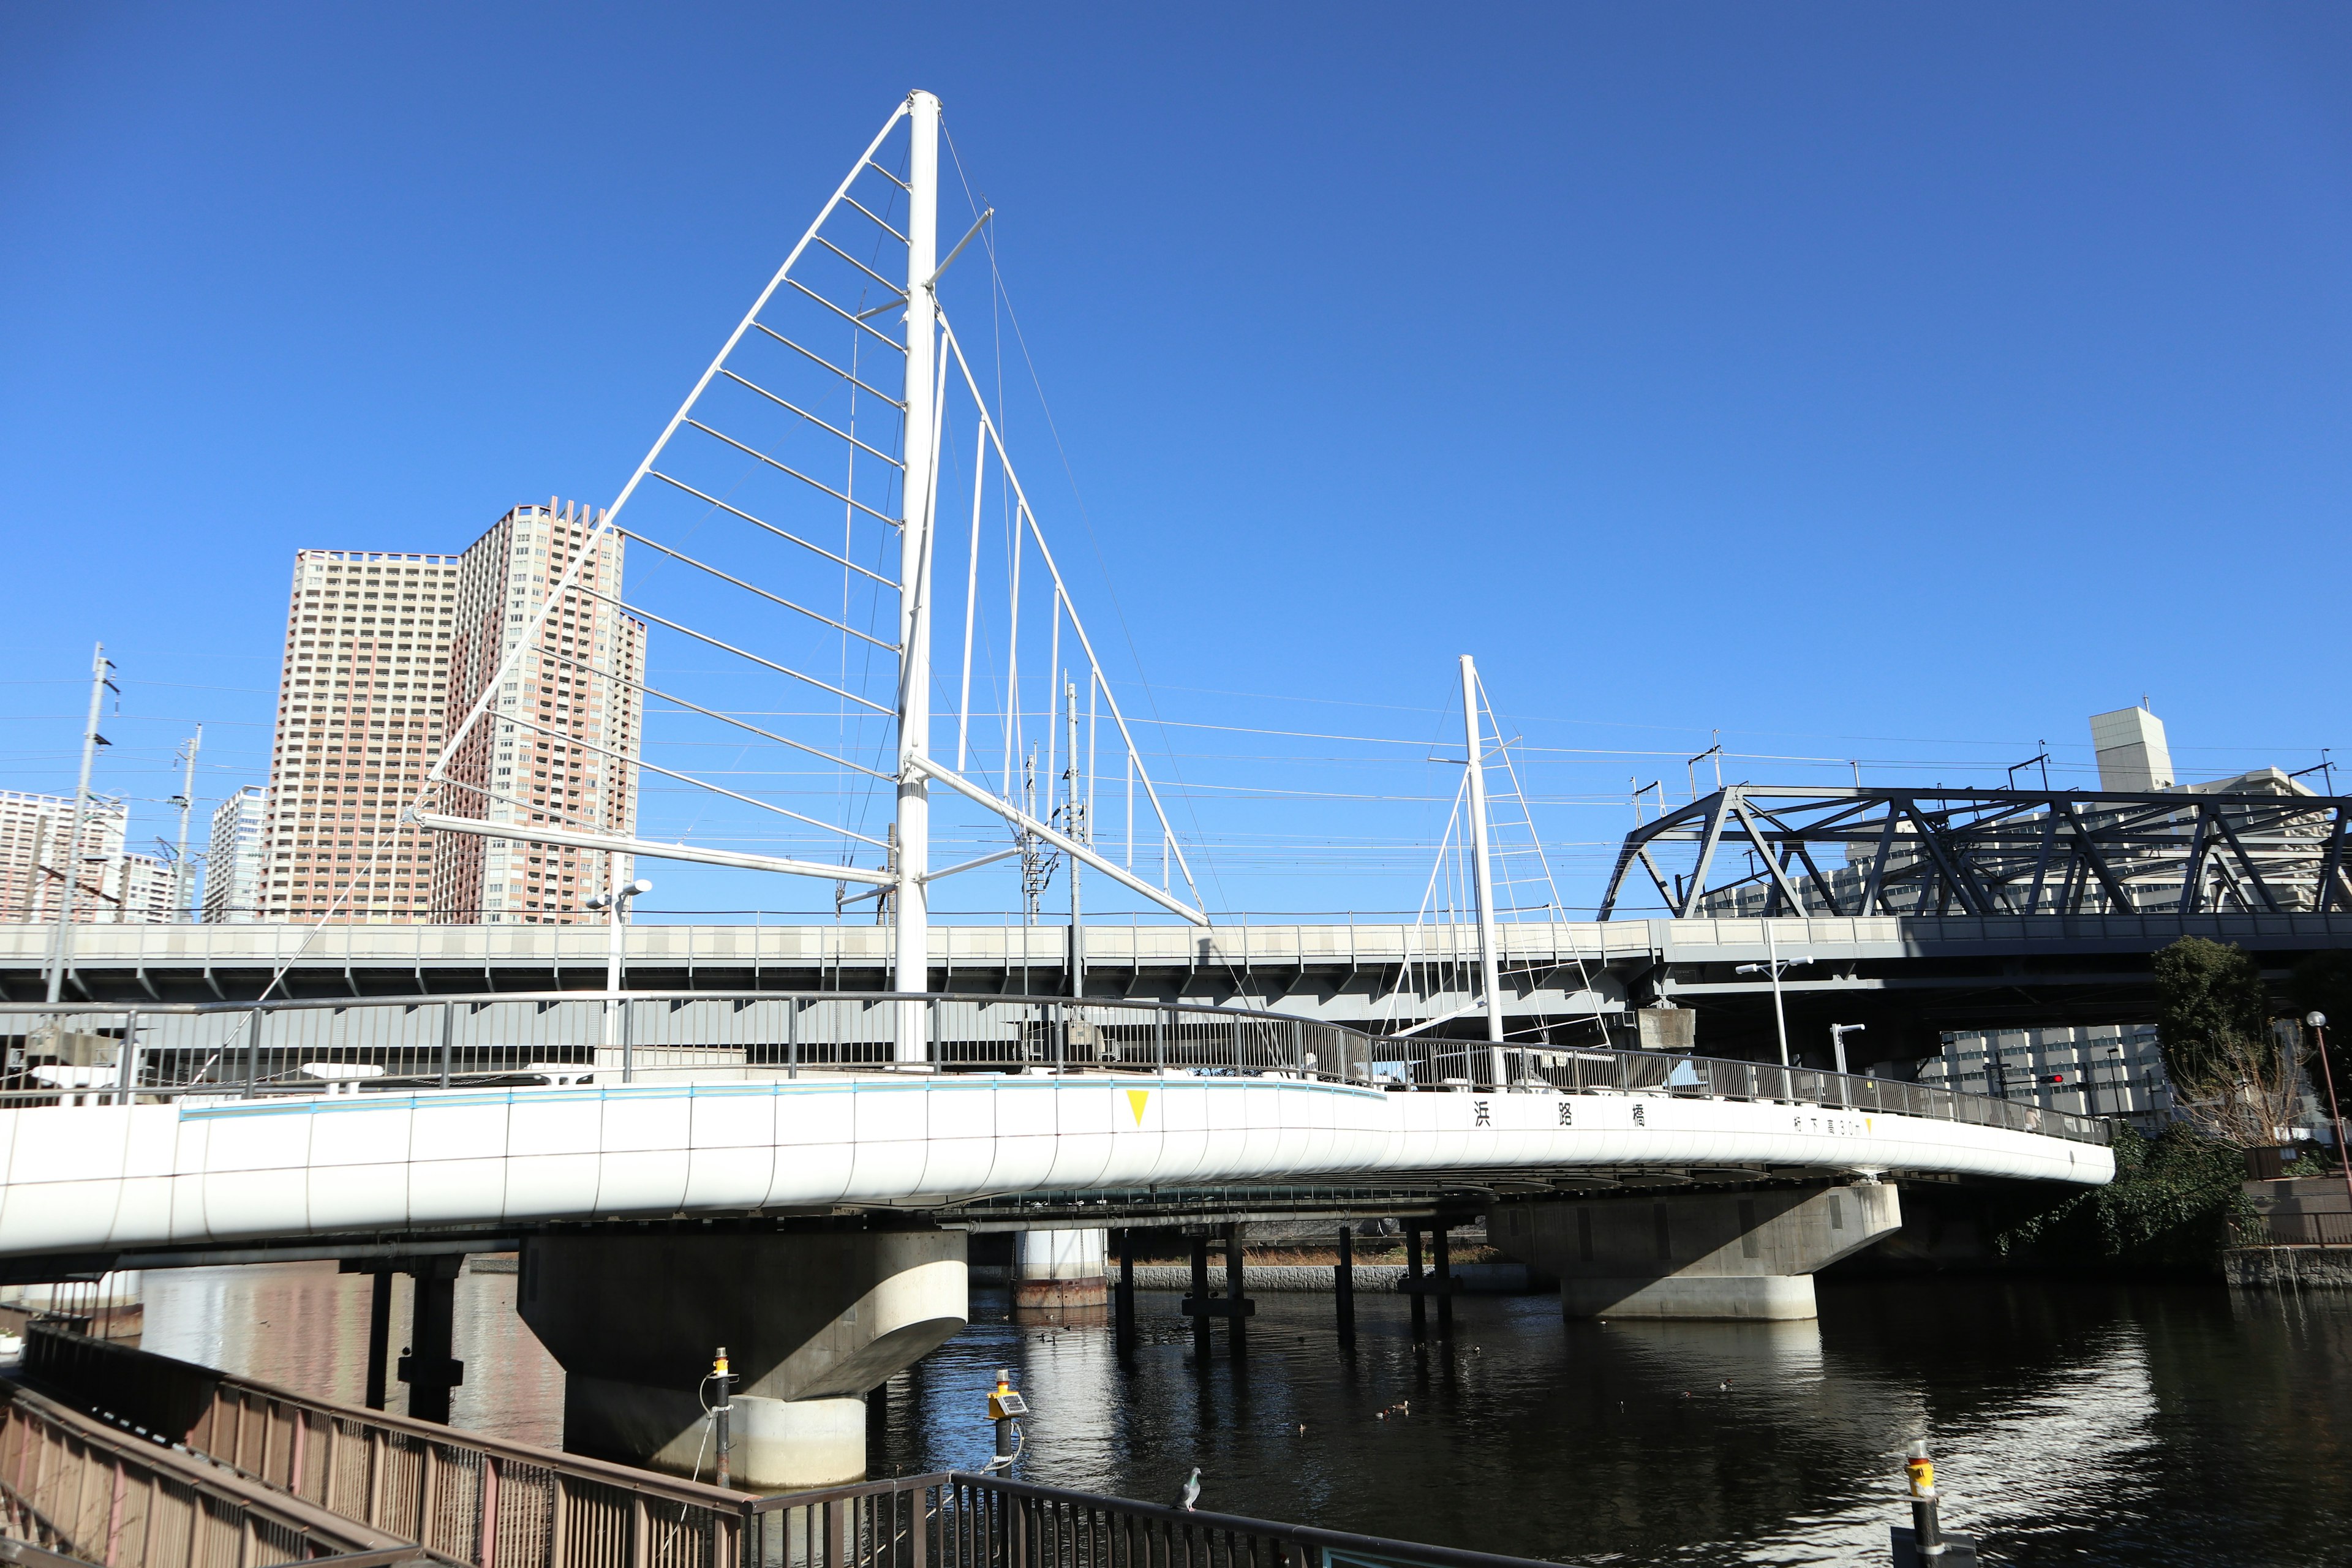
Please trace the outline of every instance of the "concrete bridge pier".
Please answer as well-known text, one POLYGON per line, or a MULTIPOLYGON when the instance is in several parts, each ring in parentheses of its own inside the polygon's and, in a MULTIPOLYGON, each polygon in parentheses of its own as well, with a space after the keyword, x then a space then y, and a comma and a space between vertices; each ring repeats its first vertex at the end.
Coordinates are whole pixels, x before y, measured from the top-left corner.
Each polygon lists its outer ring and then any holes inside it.
POLYGON ((1099 1324, 1108 1317, 1108 1281, 1106 1270, 1107 1230, 1030 1230, 1015 1234, 1013 1276, 1013 1304, 1015 1321, 1060 1325, 1099 1324))
POLYGON ((523 1319, 566 1372, 564 1448, 679 1473, 711 1472, 714 1461, 701 1387, 718 1346, 727 1347, 736 1384, 730 1422, 732 1474, 738 1486, 768 1490, 828 1486, 864 1479, 866 1460, 866 1394, 955 1334, 968 1321, 966 1241, 963 1232, 920 1231, 530 1237, 522 1251, 517 1301, 523 1319))
POLYGON ((1720 1192, 1663 1192, 1591 1199, 1499 1204, 1488 1211, 1489 1242, 1534 1268, 1560 1279, 1563 1313, 1569 1317, 1626 1319, 1808 1320, 1816 1317, 1813 1273, 1901 1228, 1898 1190, 1888 1183, 1843 1186, 1720 1192))

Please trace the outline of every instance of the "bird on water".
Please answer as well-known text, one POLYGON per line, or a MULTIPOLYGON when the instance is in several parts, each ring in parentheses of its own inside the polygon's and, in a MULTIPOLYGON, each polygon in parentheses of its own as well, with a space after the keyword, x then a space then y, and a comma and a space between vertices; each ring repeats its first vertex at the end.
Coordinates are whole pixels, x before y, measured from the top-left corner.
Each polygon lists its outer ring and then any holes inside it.
POLYGON ((1176 1505, 1186 1511, 1192 1511, 1201 1491, 1201 1468, 1196 1466, 1192 1468, 1176 1505))

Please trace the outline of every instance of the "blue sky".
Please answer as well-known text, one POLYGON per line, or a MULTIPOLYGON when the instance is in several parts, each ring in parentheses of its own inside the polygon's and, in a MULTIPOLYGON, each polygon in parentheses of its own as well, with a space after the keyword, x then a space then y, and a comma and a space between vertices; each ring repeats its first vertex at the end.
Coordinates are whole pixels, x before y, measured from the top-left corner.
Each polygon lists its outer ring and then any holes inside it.
MULTIPOLYGON (((857 148, 910 86, 940 92, 962 164, 997 211, 997 254, 1054 417, 1015 428, 1047 525, 1085 571, 1089 616, 1132 648, 1130 705, 1202 727, 1153 732, 1230 910, 1412 910, 1447 807, 1455 655, 1478 656, 1571 903, 1589 900, 1641 783, 1721 737, 1733 777, 1985 783, 2050 742, 2061 781, 2091 782, 2086 714, 2149 697, 2188 777, 2314 762, 2351 735, 2336 651, 2352 422, 2352 13, 2320 5, 1381 7, 155 6, 0 12, 0 512, 10 545, 0 787, 68 789, 89 642, 106 639, 126 688, 99 786, 134 799, 138 837, 166 831, 172 746, 204 720, 208 800, 263 775, 286 576, 296 547, 456 550, 525 498, 608 499, 857 148)), ((687 880, 672 908, 814 908, 804 888, 687 880)))

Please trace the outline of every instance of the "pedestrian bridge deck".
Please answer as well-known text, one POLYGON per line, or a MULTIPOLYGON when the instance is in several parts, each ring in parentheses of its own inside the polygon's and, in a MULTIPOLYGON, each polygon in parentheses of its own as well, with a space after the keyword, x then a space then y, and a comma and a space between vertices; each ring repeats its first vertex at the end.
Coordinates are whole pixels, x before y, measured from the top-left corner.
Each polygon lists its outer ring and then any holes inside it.
POLYGON ((824 1214, 842 1207, 928 1212, 1030 1194, 1112 1191, 1167 1195, 1254 1183, 1547 1179, 1580 1173, 1715 1170, 1730 1179, 1889 1172, 2097 1184, 2113 1176, 2104 1122, 1913 1083, 1664 1053, 1371 1036, 1313 1020, 1228 1009, 996 995, 561 994, 236 1005, 0 1009, 0 1026, 44 1058, 0 1102, 0 1258, 86 1257, 271 1238, 350 1237, 677 1217, 824 1214))

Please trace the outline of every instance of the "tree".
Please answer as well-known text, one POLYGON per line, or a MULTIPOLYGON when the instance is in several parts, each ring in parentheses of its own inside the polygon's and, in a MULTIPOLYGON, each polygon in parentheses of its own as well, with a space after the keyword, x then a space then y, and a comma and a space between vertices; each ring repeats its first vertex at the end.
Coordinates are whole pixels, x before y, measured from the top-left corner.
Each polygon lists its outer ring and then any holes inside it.
POLYGON ((2296 1107, 2295 1051, 2282 1045, 2270 1032, 2270 1003, 2258 967, 2242 949, 2185 937, 2157 953, 2154 965, 2158 994, 2159 1042, 2179 1109, 2199 1130, 2226 1143, 2242 1147, 2273 1144, 2284 1137, 2296 1107))
POLYGON ((2185 936, 2156 953, 2153 965, 2158 1005, 2158 1037, 2167 1071, 2177 1089, 2190 1097, 2208 1095, 2232 1083, 2242 1063, 2268 1052, 2270 1003, 2255 963, 2237 946, 2185 936))

